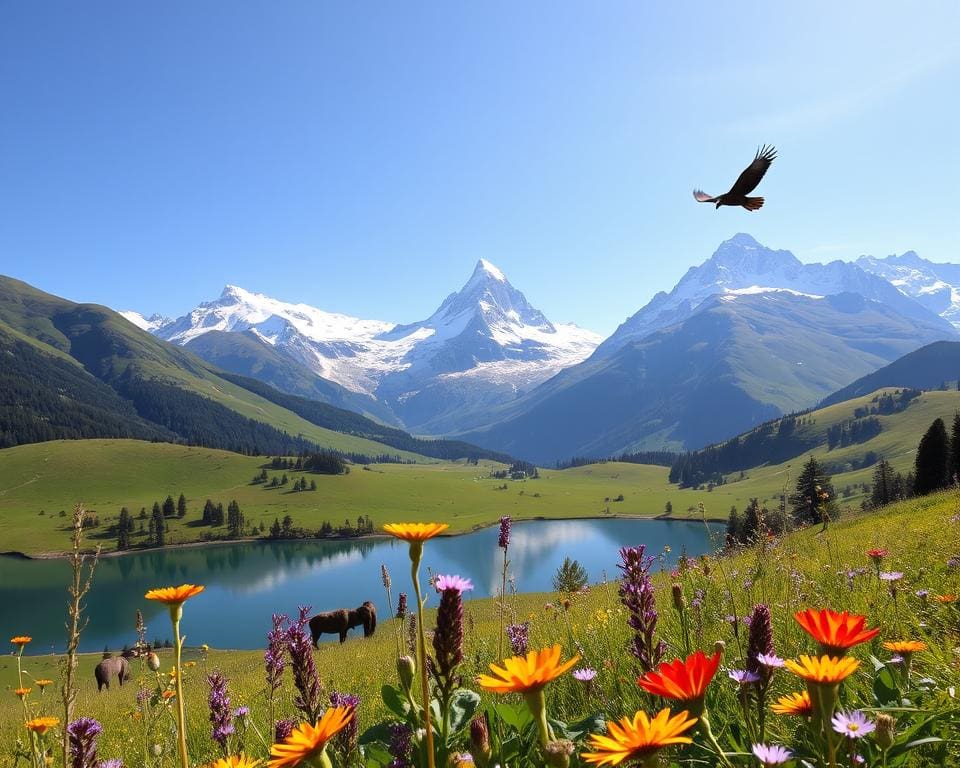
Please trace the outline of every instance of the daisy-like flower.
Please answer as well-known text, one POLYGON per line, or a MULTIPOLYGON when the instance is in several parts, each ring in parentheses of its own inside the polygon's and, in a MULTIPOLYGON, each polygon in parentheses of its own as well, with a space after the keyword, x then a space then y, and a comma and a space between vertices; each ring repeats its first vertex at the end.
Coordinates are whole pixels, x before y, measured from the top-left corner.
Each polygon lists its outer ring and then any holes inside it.
POLYGON ((956 601, 956 595, 952 594, 947 594, 943 595, 934 595, 933 597, 935 601, 944 604, 948 604, 952 603, 956 601))
POLYGON ((741 686, 752 685, 760 680, 760 676, 748 670, 730 670, 728 674, 730 678, 741 686))
POLYGON ((34 682, 41 690, 41 692, 48 686, 54 682, 49 679, 35 679, 34 682))
POLYGON ((386 532, 395 537, 410 542, 422 542, 434 537, 446 530, 449 526, 448 524, 432 523, 393 523, 382 526, 386 532))
POLYGON ((157 588, 150 590, 145 594, 145 598, 151 600, 161 602, 169 606, 180 606, 187 600, 195 596, 204 590, 204 586, 188 584, 184 584, 176 587, 169 587, 157 588))
POLYGON ((883 642, 882 645, 885 649, 893 652, 897 654, 904 655, 927 650, 928 646, 925 642, 911 640, 909 641, 891 641, 883 642))
POLYGON ((206 765, 205 768, 257 768, 263 764, 261 760, 251 758, 241 753, 241 754, 218 759, 206 765))
POLYGON ((795 618, 802 628, 820 644, 822 652, 828 655, 843 655, 849 648, 873 639, 880 632, 879 628, 865 629, 866 616, 851 614, 847 612, 838 613, 828 609, 817 610, 808 609, 795 614, 795 618))
POLYGON ((808 691, 801 691, 782 696, 771 707, 773 712, 780 715, 793 716, 809 716, 812 712, 812 702, 808 691))
POLYGON ((757 661, 764 666, 772 669, 783 668, 785 665, 785 660, 774 654, 759 654, 757 657, 757 661))
POLYGON ((17 646, 22 650, 24 646, 32 641, 32 637, 23 635, 25 636, 16 636, 11 638, 10 641, 13 644, 17 646))
POLYGON ((876 549, 871 549, 866 552, 867 555, 872 561, 877 562, 881 561, 889 554, 888 550, 880 548, 874 548, 876 549))
POLYGON ((161 698, 167 701, 173 699, 176 695, 175 691, 170 689, 162 691, 161 698))
POLYGON ((441 575, 436 578, 434 583, 435 589, 439 592, 449 589, 454 589, 461 593, 473 590, 473 585, 471 580, 457 575, 441 575))
POLYGON ((661 664, 657 672, 647 672, 637 680, 639 686, 649 693, 684 702, 697 702, 693 709, 699 712, 707 688, 716 672, 721 660, 721 652, 716 652, 709 658, 700 650, 682 660, 678 659, 668 663, 661 664))
POLYGON ((572 676, 578 681, 586 683, 591 681, 595 678, 597 673, 594 669, 588 667, 575 670, 572 672, 572 676))
POLYGON ((851 675, 860 665, 859 661, 850 657, 842 657, 838 658, 825 655, 820 657, 801 655, 798 660, 786 660, 785 665, 787 669, 809 682, 830 685, 841 682, 851 675))
POLYGON ((315 725, 304 723, 294 729, 288 738, 281 744, 274 744, 271 748, 271 756, 267 768, 293 768, 313 759, 323 753, 328 741, 351 722, 355 713, 350 707, 336 707, 327 709, 315 725))
POLYGON ((580 659, 579 654, 565 662, 560 662, 561 648, 558 643, 551 647, 538 651, 530 651, 524 656, 515 656, 504 660, 501 666, 489 664, 492 675, 480 675, 477 679, 478 684, 486 690, 498 693, 527 693, 541 690, 551 681, 571 669, 580 659))
POLYGON ((836 713, 831 719, 831 723, 834 731, 853 739, 861 738, 875 730, 875 724, 867 719, 866 715, 859 711, 855 711, 847 713, 841 711, 836 713))
POLYGON ((588 763, 599 766, 614 766, 626 761, 645 760, 667 746, 692 743, 692 739, 684 734, 698 721, 684 710, 672 716, 669 709, 665 708, 651 718, 644 712, 637 712, 632 718, 624 717, 618 722, 607 722, 607 735, 591 734, 589 738, 589 746, 594 751, 581 753, 581 757, 588 763))
POLYGON ((25 723, 26 728, 40 735, 44 735, 48 730, 59 725, 60 721, 57 717, 37 717, 25 723))
POLYGON ((903 572, 888 571, 884 571, 879 573, 879 578, 884 581, 893 582, 901 580, 904 576, 903 572))
POLYGON ((14 690, 15 695, 19 697, 21 700, 25 698, 30 693, 32 689, 28 687, 21 687, 14 690))
POLYGON ((781 765, 789 760, 792 756, 792 752, 781 746, 777 745, 768 745, 760 743, 752 745, 752 752, 760 763, 766 768, 781 765))

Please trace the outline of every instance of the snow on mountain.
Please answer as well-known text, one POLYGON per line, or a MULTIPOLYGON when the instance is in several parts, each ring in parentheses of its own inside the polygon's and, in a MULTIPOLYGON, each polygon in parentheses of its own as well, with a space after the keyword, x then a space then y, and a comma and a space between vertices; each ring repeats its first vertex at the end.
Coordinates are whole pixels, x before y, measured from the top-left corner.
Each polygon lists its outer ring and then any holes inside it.
POLYGON ((171 319, 159 314, 154 314, 149 317, 145 317, 140 313, 133 311, 122 311, 118 313, 126 319, 143 330, 153 333, 158 329, 171 322, 171 319))
POLYGON ((911 250, 901 255, 890 255, 884 258, 862 256, 855 262, 861 268, 888 281, 905 295, 909 296, 931 311, 941 316, 960 329, 960 265, 936 263, 925 260, 911 250))
POLYGON ((369 394, 410 415, 407 427, 414 428, 439 419, 433 429, 455 430, 457 417, 443 420, 444 412, 465 408, 472 396, 476 403, 490 405, 532 388, 561 370, 590 356, 602 337, 571 324, 553 324, 510 283, 502 271, 482 258, 461 290, 449 295, 432 315, 423 321, 402 325, 326 312, 308 305, 287 303, 234 286, 227 286, 217 300, 203 303, 185 316, 149 329, 163 339, 182 345, 210 331, 250 332, 322 377, 356 392, 369 394))
POLYGON ((643 308, 624 322, 598 349, 599 356, 609 355, 624 344, 689 318, 707 298, 717 295, 733 296, 774 291, 784 291, 812 297, 821 297, 843 293, 852 293, 888 304, 909 318, 930 320, 931 313, 895 288, 883 277, 848 262, 836 261, 825 264, 800 262, 790 251, 769 249, 747 234, 741 233, 722 243, 715 253, 700 266, 691 267, 670 293, 660 292, 643 308))

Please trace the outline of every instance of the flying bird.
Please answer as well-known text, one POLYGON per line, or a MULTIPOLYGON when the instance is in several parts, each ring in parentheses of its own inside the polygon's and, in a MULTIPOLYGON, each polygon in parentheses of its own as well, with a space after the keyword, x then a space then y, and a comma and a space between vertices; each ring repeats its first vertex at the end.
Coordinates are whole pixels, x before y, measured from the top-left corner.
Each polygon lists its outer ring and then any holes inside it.
POLYGON ((756 211, 764 205, 764 197, 748 197, 747 195, 755 189, 776 157, 776 151, 774 147, 765 145, 758 150, 754 159, 751 163, 741 174, 733 186, 727 193, 712 197, 698 189, 693 192, 694 197, 698 202, 715 203, 717 210, 721 205, 734 206, 741 206, 750 211, 756 211))

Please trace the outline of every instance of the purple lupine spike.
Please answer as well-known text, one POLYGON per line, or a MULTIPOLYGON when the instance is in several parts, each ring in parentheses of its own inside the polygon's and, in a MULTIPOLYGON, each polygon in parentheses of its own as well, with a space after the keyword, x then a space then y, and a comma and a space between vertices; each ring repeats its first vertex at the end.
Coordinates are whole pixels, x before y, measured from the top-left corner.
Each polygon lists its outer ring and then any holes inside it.
POLYGON ((405 619, 408 611, 407 602, 407 594, 401 591, 398 595, 397 609, 396 618, 401 620, 401 621, 405 619))
POLYGON ((275 743, 283 743, 292 733, 297 723, 295 719, 285 719, 276 721, 274 728, 274 739, 275 743))
POLYGON ((658 616, 653 586, 649 571, 655 558, 645 556, 645 545, 634 547, 624 547, 620 549, 621 563, 617 566, 624 573, 618 589, 621 600, 630 613, 628 624, 634 631, 634 636, 630 644, 630 650, 644 671, 652 671, 658 666, 666 650, 666 645, 662 640, 656 641, 655 635, 658 616))
POLYGON ((774 646, 771 614, 767 605, 757 604, 749 617, 749 627, 746 666, 747 670, 762 677, 768 678, 772 670, 759 661, 759 656, 770 656, 774 654, 774 646))
POLYGON ((513 654, 519 656, 526 655, 528 651, 530 622, 524 622, 507 625, 506 630, 513 654))
POLYGON ((473 588, 469 579, 464 579, 458 576, 439 576, 436 582, 437 588, 441 590, 441 598, 437 613, 437 623, 433 638, 433 644, 438 675, 445 681, 450 681, 456 668, 463 661, 464 635, 462 592, 473 588))
POLYGON ((230 701, 227 691, 227 680, 218 670, 207 675, 207 681, 210 687, 208 702, 212 727, 211 738, 219 744, 226 750, 228 738, 234 731, 230 701))
POLYGON ((118 758, 109 758, 101 761, 97 764, 97 768, 124 768, 122 759, 118 758))
POLYGON ((286 633, 287 650, 290 656, 294 684, 298 692, 293 702, 309 722, 315 722, 320 715, 322 707, 321 700, 322 690, 314 659, 312 642, 305 629, 309 620, 310 607, 300 606, 298 620, 292 624, 286 633))
MULTIPOLYGON (((358 734, 358 722, 355 716, 335 737, 336 743, 342 752, 349 755, 356 749, 358 734)), ((347 707, 356 710, 360 703, 360 696, 353 694, 334 691, 330 693, 330 704, 334 707, 347 707)))
POLYGON ((512 521, 509 516, 504 516, 500 518, 499 525, 499 531, 498 544, 499 548, 506 550, 509 545, 512 521))
POLYGON ((410 761, 412 753, 412 730, 406 723, 396 723, 389 726, 390 736, 390 742, 388 746, 388 750, 393 759, 388 765, 388 768, 409 768, 412 764, 410 761))
POLYGON ((267 635, 267 647, 264 653, 264 660, 266 672, 266 679, 268 690, 271 695, 280 688, 282 681, 282 676, 285 666, 286 626, 289 622, 287 615, 273 614, 272 618, 273 628, 267 635))
POLYGON ((86 717, 81 717, 71 722, 67 727, 70 758, 70 768, 95 768, 97 763, 96 750, 96 738, 102 731, 102 726, 97 720, 86 717))

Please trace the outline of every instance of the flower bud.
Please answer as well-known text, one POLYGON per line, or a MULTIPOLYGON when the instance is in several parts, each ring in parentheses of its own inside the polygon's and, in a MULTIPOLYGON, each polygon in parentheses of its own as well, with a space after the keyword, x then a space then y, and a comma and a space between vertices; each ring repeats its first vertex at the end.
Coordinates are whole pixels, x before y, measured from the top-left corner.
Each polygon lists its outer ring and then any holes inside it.
POLYGON ((720 640, 716 640, 714 644, 714 653, 719 653, 722 659, 725 652, 726 645, 724 641, 720 640))
POLYGON ((682 584, 678 583, 672 583, 672 596, 674 608, 679 612, 683 612, 685 608, 685 597, 684 597, 682 584))
POLYGON ((487 765, 492 753, 489 735, 489 727, 485 715, 478 715, 471 720, 470 727, 470 750, 476 763, 481 766, 487 765))
POLYGON ((163 745, 156 743, 152 745, 152 754, 158 757, 162 755, 163 751, 163 745))
POLYGON ((415 678, 416 666, 412 657, 405 655, 397 658, 397 670, 402 689, 409 695, 415 678))
POLYGON ((159 656, 155 652, 151 652, 147 657, 147 664, 150 669, 155 672, 159 670, 161 664, 159 656))
POLYGON ((567 768, 570 764, 570 757, 574 750, 574 745, 572 741, 565 739, 559 739, 547 743, 544 749, 545 760, 547 765, 553 768, 567 768))
POLYGON ((885 713, 881 713, 877 715, 875 722, 876 727, 874 737, 878 745, 884 751, 888 750, 892 745, 894 741, 895 729, 895 719, 890 715, 885 713))

